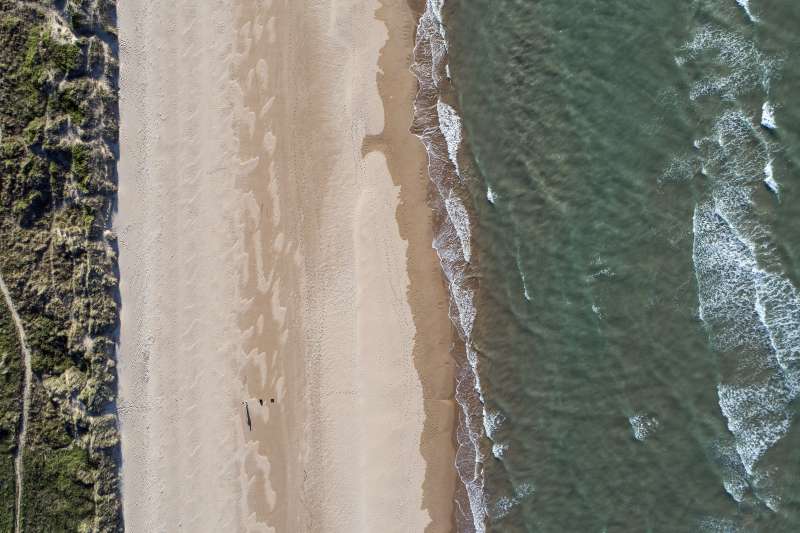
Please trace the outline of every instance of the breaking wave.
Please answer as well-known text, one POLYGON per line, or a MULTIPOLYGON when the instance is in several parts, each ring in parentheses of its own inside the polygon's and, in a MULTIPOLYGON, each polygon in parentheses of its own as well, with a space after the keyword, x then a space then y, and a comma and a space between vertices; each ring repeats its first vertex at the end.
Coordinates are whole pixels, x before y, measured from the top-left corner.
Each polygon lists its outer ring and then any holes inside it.
MULTIPOLYGON (((797 363, 800 352, 800 298, 796 289, 779 268, 779 261, 773 254, 766 229, 755 220, 750 197, 753 185, 743 184, 717 184, 709 200, 699 203, 695 208, 693 224, 694 241, 693 258, 698 285, 701 318, 708 327, 713 345, 723 356, 725 365, 735 369, 722 375, 723 381, 717 387, 720 409, 734 438, 734 446, 748 483, 753 483, 760 474, 757 470, 759 460, 789 431, 791 421, 790 406, 800 391, 800 375, 797 363)), ((734 489, 726 488, 739 502, 742 497, 742 481, 736 481, 734 489)))
POLYGON ((775 114, 774 106, 770 102, 766 101, 762 106, 762 112, 761 125, 765 128, 772 130, 776 129, 775 114))
POLYGON ((712 74, 695 82, 691 87, 689 95, 693 101, 702 96, 717 95, 726 100, 734 100, 738 95, 758 87, 768 91, 771 77, 779 65, 777 61, 762 54, 753 43, 736 33, 706 25, 698 30, 691 41, 684 45, 676 61, 680 65, 703 58, 710 58, 717 66, 725 69, 727 73, 723 75, 712 74))
POLYGON ((500 497, 495 503, 492 510, 493 518, 500 519, 504 517, 517 505, 524 499, 534 493, 534 487, 531 485, 526 483, 519 486, 515 489, 513 497, 505 496, 500 497))
MULTIPOLYGON (((478 356, 472 345, 472 329, 476 314, 474 299, 477 288, 476 276, 472 275, 475 259, 472 250, 472 233, 467 190, 463 182, 459 161, 459 150, 462 140, 461 120, 456 110, 442 98, 449 86, 446 34, 442 19, 443 0, 428 0, 418 23, 412 69, 418 80, 418 92, 415 99, 412 132, 420 138, 428 153, 428 171, 435 193, 431 201, 435 219, 434 247, 437 252, 450 291, 450 317, 464 343, 452 350, 458 366, 455 397, 459 407, 457 432, 456 468, 461 482, 456 493, 456 526, 458 531, 483 533, 488 512, 484 488, 483 455, 481 451, 481 442, 494 424, 502 421, 496 417, 485 413, 481 393, 478 356)), ((496 455, 502 455, 504 448, 494 448, 496 455)))
POLYGON ((629 417, 629 422, 633 436, 637 441, 644 442, 657 430, 660 424, 658 420, 651 416, 643 414, 637 414, 629 417))
MULTIPOLYGON (((700 79, 692 85, 689 94, 691 100, 711 95, 732 104, 714 120, 708 136, 695 141, 696 162, 677 158, 665 172, 663 181, 678 181, 698 167, 710 186, 706 198, 696 204, 693 217, 693 263, 698 286, 699 316, 707 328, 712 345, 720 355, 723 371, 717 389, 719 408, 726 420, 731 442, 719 443, 717 451, 725 489, 737 503, 744 501, 750 493, 773 512, 779 508, 780 496, 774 492, 767 468, 759 467, 764 457, 789 431, 792 421, 790 405, 800 393, 800 295, 784 271, 767 226, 763 224, 754 200, 755 191, 764 186, 777 195, 780 189, 773 173, 774 147, 768 131, 775 128, 774 109, 768 100, 763 103, 760 119, 752 117, 741 108, 736 97, 758 89, 768 94, 770 81, 778 63, 757 50, 754 44, 737 34, 705 26, 683 48, 677 63, 684 65, 705 55, 726 72, 700 79)), ((705 530, 729 531, 732 525, 719 523, 705 530)), ((754 22, 747 1, 737 1, 754 22)))
POLYGON ((748 18, 752 22, 758 22, 758 18, 754 16, 750 9, 749 0, 736 0, 737 4, 742 8, 748 18))
POLYGON ((445 138, 447 146, 449 157, 454 166, 457 173, 459 174, 458 151, 462 138, 462 131, 461 120, 454 108, 440 100, 437 103, 437 111, 440 128, 445 138))

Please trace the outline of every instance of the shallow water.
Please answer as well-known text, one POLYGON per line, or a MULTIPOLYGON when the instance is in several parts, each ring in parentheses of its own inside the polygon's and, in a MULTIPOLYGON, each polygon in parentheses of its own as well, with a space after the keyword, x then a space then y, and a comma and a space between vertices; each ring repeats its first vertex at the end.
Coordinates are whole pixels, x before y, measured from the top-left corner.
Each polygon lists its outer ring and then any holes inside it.
POLYGON ((474 300, 477 312, 468 342, 477 354, 486 439, 482 447, 488 531, 800 531, 800 434, 796 401, 800 393, 800 231, 800 188, 800 103, 791 97, 800 80, 800 3, 783 0, 708 0, 657 2, 650 0, 452 0, 443 7, 457 115, 440 109, 439 122, 445 130, 462 127, 463 142, 445 146, 467 185, 470 250, 463 250, 480 281, 474 300))

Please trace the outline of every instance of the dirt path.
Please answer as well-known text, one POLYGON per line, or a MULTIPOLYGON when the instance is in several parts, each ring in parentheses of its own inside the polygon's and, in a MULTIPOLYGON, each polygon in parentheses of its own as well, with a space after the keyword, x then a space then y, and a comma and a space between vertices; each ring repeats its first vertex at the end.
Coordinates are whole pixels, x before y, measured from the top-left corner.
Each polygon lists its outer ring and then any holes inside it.
POLYGON ((0 289, 13 318, 23 354, 24 362, 23 407, 17 450, 15 457, 16 491, 15 532, 21 533, 21 508, 24 473, 23 456, 25 447, 29 413, 32 375, 31 364, 31 356, 22 322, 16 310, 7 287, 0 274, 0 289))

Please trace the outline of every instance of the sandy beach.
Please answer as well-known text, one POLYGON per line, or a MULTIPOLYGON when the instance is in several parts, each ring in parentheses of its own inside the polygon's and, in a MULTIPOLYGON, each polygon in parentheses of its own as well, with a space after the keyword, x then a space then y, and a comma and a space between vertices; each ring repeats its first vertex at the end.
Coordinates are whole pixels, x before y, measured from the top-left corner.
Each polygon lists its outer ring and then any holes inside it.
POLYGON ((416 83, 409 69, 416 17, 407 0, 242 0, 153 2, 134 0, 119 3, 120 66, 120 131, 119 204, 114 226, 120 242, 121 328, 118 361, 124 521, 127 531, 422 531, 451 532, 456 475, 453 466, 453 364, 449 352, 453 334, 447 314, 447 294, 433 248, 424 147, 409 132, 416 83))

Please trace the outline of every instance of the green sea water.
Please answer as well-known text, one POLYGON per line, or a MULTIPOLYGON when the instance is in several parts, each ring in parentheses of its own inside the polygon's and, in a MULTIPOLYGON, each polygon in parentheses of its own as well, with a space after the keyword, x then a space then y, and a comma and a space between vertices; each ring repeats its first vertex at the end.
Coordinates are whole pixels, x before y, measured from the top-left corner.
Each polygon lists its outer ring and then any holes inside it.
POLYGON ((444 7, 450 71, 464 134, 459 159, 468 188, 472 246, 479 286, 471 341, 478 355, 486 440, 483 463, 487 531, 557 532, 800 531, 800 298, 795 288, 800 286, 800 101, 795 97, 800 80, 800 2, 785 0, 450 0, 444 7))

